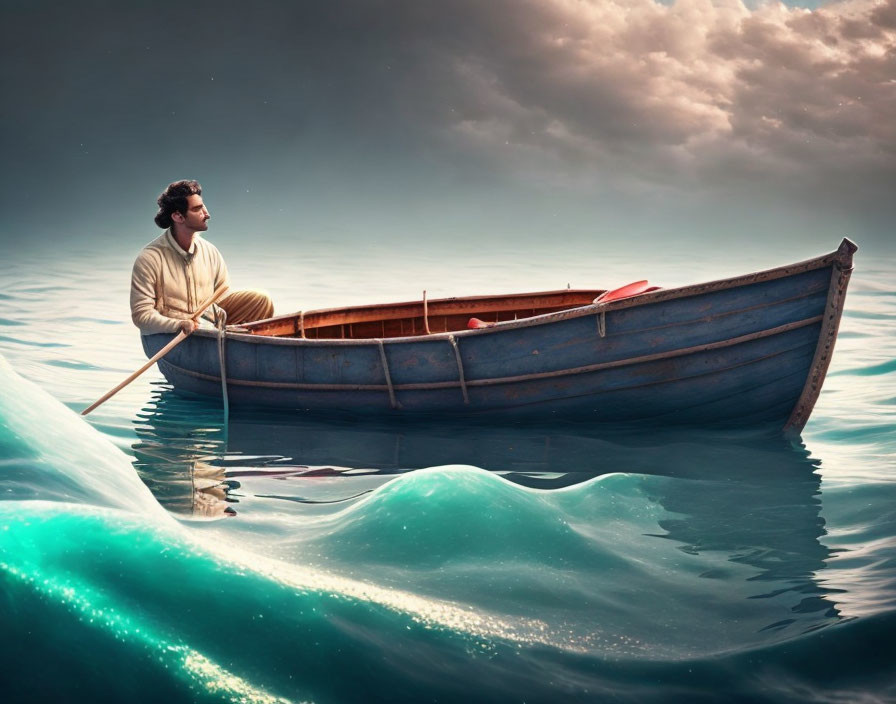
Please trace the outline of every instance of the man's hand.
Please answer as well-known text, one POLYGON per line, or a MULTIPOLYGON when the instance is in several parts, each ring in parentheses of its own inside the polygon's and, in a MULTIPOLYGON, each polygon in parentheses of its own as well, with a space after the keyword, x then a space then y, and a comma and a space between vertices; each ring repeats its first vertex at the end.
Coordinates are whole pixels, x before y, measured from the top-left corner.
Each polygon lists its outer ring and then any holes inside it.
POLYGON ((184 334, 189 335, 199 327, 199 323, 191 319, 181 321, 181 330, 184 334))

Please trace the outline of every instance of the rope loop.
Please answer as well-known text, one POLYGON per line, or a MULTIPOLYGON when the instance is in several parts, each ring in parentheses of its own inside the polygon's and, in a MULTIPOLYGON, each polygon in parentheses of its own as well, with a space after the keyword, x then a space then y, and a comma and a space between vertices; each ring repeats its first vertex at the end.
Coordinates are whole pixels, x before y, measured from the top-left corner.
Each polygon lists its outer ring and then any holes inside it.
POLYGON ((229 424, 229 400, 227 386, 226 361, 226 341, 225 332, 227 316, 226 310, 219 306, 215 306, 215 326, 217 330, 217 337, 219 361, 222 394, 222 398, 224 413, 224 429, 226 435, 229 424))
POLYGON ((431 334, 428 321, 428 304, 427 293, 425 289, 423 292, 423 316, 424 328, 426 335, 431 334))
POLYGON ((394 409, 400 408, 400 404, 397 402, 391 377, 385 352, 383 339, 377 339, 380 355, 387 384, 391 407, 394 409))
POLYGON ((453 334, 449 334, 448 339, 453 348, 458 367, 460 384, 465 405, 469 405, 469 398, 466 383, 462 360, 457 342, 453 334))

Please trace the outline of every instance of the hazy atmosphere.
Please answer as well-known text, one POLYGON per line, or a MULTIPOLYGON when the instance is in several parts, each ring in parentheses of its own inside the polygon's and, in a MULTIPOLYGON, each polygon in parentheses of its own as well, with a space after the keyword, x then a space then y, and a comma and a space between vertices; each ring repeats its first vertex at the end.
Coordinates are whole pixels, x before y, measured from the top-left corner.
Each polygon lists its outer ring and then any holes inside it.
POLYGON ((469 0, 305 3, 59 3, 2 1, 3 172, 0 237, 5 248, 39 249, 92 234, 91 243, 117 242, 131 252, 153 237, 154 199, 167 182, 183 177, 201 180, 212 216, 210 235, 225 246, 245 236, 302 243, 413 245, 434 255, 451 240, 475 244, 490 255, 515 242, 594 243, 643 256, 645 243, 664 250, 696 244, 747 250, 773 243, 807 256, 832 248, 847 234, 867 250, 889 250, 896 205, 896 1, 851 0, 814 7, 684 0, 668 5, 646 0, 615 2, 469 0))
POLYGON ((0 704, 33 702, 411 704, 535 704, 896 703, 896 294, 896 0, 787 0, 320 0, 316 1, 0 0, 0 139, 0 704), (156 199, 169 182, 196 178, 211 216, 206 236, 226 262, 228 295, 196 331, 188 319, 224 290, 225 266, 207 243, 176 253, 206 223, 196 195, 175 230, 180 245, 141 248, 159 236, 156 199))

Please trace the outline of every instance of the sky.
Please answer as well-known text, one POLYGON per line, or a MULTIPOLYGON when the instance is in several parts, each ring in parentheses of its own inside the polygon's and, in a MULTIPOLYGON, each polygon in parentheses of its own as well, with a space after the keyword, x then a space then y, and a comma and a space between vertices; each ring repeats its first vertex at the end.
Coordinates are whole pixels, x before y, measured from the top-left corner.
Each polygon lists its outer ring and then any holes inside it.
POLYGON ((155 198, 170 180, 198 178, 212 214, 212 231, 224 242, 247 237, 294 243, 373 241, 391 247, 487 242, 492 248, 547 241, 566 247, 597 239, 619 249, 764 246, 784 241, 810 256, 835 247, 844 234, 874 251, 896 251, 896 0, 854 0, 811 6, 717 0, 617 0, 330 0, 326 2, 192 2, 0 0, 3 182, 0 198, 0 250, 13 257, 18 248, 45 248, 77 238, 131 242, 135 248, 155 236, 155 198))

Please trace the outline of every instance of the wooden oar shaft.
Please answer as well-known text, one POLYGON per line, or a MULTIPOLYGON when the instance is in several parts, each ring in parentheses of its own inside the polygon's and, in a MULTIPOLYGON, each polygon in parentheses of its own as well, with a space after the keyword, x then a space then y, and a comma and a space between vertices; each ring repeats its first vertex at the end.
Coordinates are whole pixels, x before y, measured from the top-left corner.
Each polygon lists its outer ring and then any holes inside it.
POLYGON ((105 394, 82 412, 81 415, 86 415, 110 398, 138 377, 187 337, 186 333, 180 332, 174 339, 136 371, 131 374, 127 378, 105 394))
MULTIPOLYGON (((141 367, 87 408, 80 414, 85 416, 114 395, 138 377, 190 335, 182 331, 141 367)), ((205 301, 200 305, 192 319, 197 320, 205 310, 222 298, 229 288, 221 286, 205 301)))

